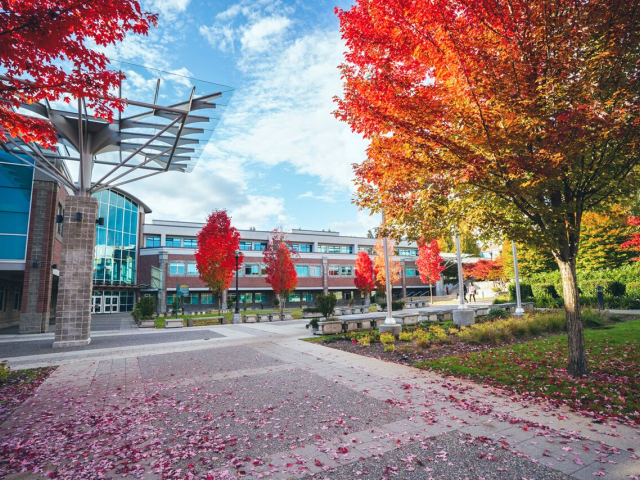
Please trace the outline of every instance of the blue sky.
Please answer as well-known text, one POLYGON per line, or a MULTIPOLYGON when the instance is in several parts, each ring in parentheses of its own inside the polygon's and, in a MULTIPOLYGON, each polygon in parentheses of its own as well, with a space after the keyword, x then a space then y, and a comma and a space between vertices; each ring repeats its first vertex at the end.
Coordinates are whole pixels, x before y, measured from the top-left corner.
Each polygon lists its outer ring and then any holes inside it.
POLYGON ((203 221, 207 213, 216 208, 226 208, 239 228, 271 229, 277 225, 287 228, 330 229, 346 234, 364 234, 378 222, 366 212, 360 212, 351 204, 353 189, 351 165, 364 159, 366 143, 331 115, 334 105, 332 98, 342 92, 338 68, 344 49, 334 11, 335 6, 348 7, 350 2, 320 0, 311 2, 251 0, 224 2, 189 0, 157 0, 143 2, 144 9, 160 13, 159 26, 147 37, 128 37, 123 44, 107 50, 109 58, 180 73, 200 79, 231 86, 236 90, 193 173, 188 174, 170 173, 128 185, 127 189, 147 202, 154 211, 152 218, 203 221))

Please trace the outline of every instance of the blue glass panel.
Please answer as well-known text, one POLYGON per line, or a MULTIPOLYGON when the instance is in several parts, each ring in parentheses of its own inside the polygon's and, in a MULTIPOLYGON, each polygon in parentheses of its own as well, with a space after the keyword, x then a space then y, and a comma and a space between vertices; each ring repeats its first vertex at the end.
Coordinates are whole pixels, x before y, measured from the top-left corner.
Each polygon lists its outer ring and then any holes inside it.
POLYGON ((132 205, 131 201, 127 198, 125 198, 125 208, 131 211, 132 205))
POLYGON ((31 189, 26 189, 0 187, 0 211, 28 213, 30 211, 31 189))
POLYGON ((115 239, 115 246, 117 247, 121 247, 122 245, 122 235, 121 231, 116 231, 115 233, 114 231, 115 239))
POLYGON ((0 187, 10 187, 31 190, 32 179, 33 175, 33 168, 24 166, 0 164, 0 187))
POLYGON ((117 194, 117 206, 123 208, 124 208, 124 197, 121 195, 117 194))
POLYGON ((109 193, 109 204, 115 206, 117 205, 117 200, 118 196, 114 191, 110 190, 109 193))
POLYGON ((29 213, 0 212, 0 233, 26 234, 28 230, 29 213))
POLYGON ((132 211, 134 212, 138 212, 138 205, 134 203, 132 203, 132 211))
POLYGON ((109 211, 107 224, 107 228, 111 229, 115 229, 116 221, 116 214, 117 210, 115 206, 109 206, 109 211))
POLYGON ((138 217, 137 213, 133 212, 132 211, 131 219, 131 223, 129 233, 136 234, 137 234, 138 222, 138 217))
POLYGON ((115 229, 116 230, 121 232, 123 229, 123 224, 124 210, 121 208, 117 208, 116 220, 116 224, 115 229))
POLYGON ((25 236, 20 236, 0 235, 0 258, 4 259, 21 260, 25 258, 25 252, 27 237, 25 236))
POLYGON ((109 230, 107 236, 107 246, 114 246, 115 244, 115 233, 113 230, 109 230))
POLYGON ((124 210, 124 219, 123 228, 126 233, 130 233, 131 216, 131 212, 128 210, 124 210))
POLYGON ((25 160, 23 161, 18 159, 4 151, 0 149, 0 162, 2 162, 20 165, 25 165, 25 163, 31 165, 35 162, 25 155, 17 155, 21 158, 25 160))
POLYGON ((105 202, 100 202, 98 212, 98 217, 100 217, 104 218, 106 223, 108 216, 108 206, 105 202))

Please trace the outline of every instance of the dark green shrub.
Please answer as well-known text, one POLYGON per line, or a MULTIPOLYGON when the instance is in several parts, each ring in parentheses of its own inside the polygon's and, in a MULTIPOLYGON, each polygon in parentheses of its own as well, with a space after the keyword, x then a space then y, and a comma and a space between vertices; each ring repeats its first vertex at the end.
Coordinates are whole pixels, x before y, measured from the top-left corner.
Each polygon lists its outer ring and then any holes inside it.
POLYGON ((541 296, 548 296, 556 299, 560 297, 554 284, 532 284, 531 286, 534 297, 537 298, 541 296))
POLYGON ((640 282, 632 282, 627 284, 626 285, 626 291, 627 295, 639 297, 640 295, 640 282))
POLYGON ((494 297, 492 304, 500 304, 509 303, 509 298, 506 296, 503 295, 494 297))
POLYGON ((303 313, 321 313, 320 309, 317 307, 307 307, 302 310, 303 313))
POLYGON ((132 312, 132 315, 135 320, 152 319, 154 314, 156 313, 156 302, 154 297, 148 296, 143 297, 136 303, 132 312))
POLYGON ((583 325, 587 328, 596 328, 603 327, 607 323, 605 316, 601 313, 595 310, 588 308, 582 309, 582 317, 583 325))
POLYGON ((621 282, 615 281, 613 281, 607 286, 606 291, 609 294, 615 297, 620 297, 625 295, 626 293, 626 285, 621 282))
POLYGON ((536 295, 534 301, 534 306, 537 308, 559 308, 563 306, 563 300, 561 297, 555 298, 547 294, 543 294, 541 295, 536 295))
MULTIPOLYGON (((531 284, 526 283, 522 283, 521 281, 520 286, 521 299, 524 303, 524 301, 532 301, 534 297, 531 284)), ((508 285, 509 297, 510 302, 516 302, 517 298, 516 293, 515 283, 511 283, 508 285)))
MULTIPOLYGON (((401 310, 404 308, 404 302, 400 301, 392 301, 392 311, 396 311, 401 310)), ((388 307, 387 306, 386 302, 380 302, 379 304, 382 309, 386 309, 388 307)))
POLYGON ((491 308, 486 316, 491 320, 508 317, 507 313, 504 309, 500 308, 491 308))
POLYGON ((316 299, 317 307, 323 316, 328 319, 332 315, 337 302, 337 298, 332 292, 327 295, 318 295, 316 299))

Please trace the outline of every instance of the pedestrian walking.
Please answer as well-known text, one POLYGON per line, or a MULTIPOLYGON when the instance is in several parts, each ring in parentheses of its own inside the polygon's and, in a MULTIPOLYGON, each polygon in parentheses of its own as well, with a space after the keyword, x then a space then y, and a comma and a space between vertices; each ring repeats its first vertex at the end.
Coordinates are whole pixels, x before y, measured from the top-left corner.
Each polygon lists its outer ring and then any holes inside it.
POLYGON ((476 302, 476 295, 477 289, 475 285, 471 281, 469 288, 469 300, 470 302, 473 297, 473 301, 476 302))

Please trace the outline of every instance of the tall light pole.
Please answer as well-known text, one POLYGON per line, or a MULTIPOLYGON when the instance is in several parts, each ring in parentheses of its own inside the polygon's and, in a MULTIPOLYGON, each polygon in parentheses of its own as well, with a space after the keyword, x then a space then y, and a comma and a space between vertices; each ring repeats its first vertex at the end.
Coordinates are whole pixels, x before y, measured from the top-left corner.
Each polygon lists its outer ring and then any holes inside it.
POLYGON ((524 316, 524 310, 522 307, 520 286, 519 277, 517 257, 517 250, 515 241, 512 241, 512 249, 514 269, 515 285, 517 305, 514 315, 517 316, 524 316))
MULTIPOLYGON (((385 269, 385 281, 387 301, 387 313, 384 324, 379 326, 379 330, 381 333, 385 332, 389 332, 397 336, 401 333, 402 329, 401 325, 398 325, 392 315, 392 287, 390 279, 390 263, 388 251, 388 240, 385 234, 383 237, 383 253, 385 269)), ((384 212, 383 214, 382 222, 384 226, 384 212)))
POLYGON ((236 295, 235 302, 235 311, 233 316, 232 323, 236 324, 237 323, 242 323, 242 319, 240 314, 239 305, 239 259, 241 252, 237 249, 234 253, 236 261, 236 286, 235 291, 236 295))
POLYGON ((458 284, 458 308, 453 310, 453 320, 455 325, 462 326, 467 326, 475 323, 475 310, 469 309, 465 302, 464 293, 464 282, 462 266, 462 259, 460 241, 459 235, 456 235, 456 247, 458 270, 459 283, 458 284))

